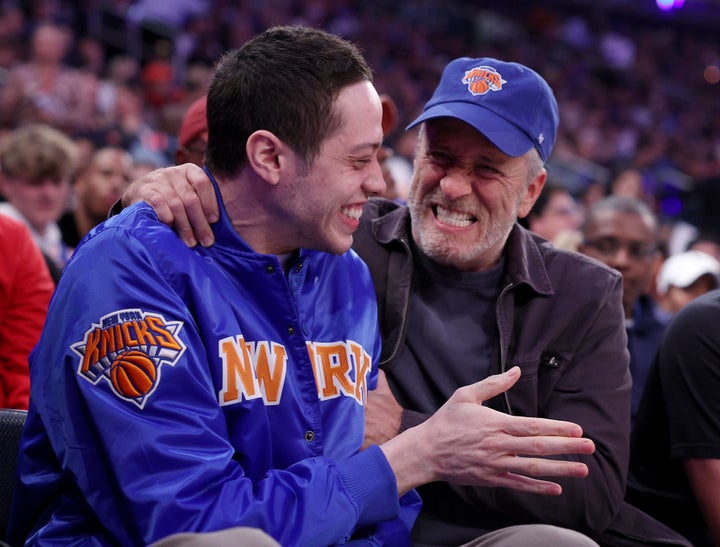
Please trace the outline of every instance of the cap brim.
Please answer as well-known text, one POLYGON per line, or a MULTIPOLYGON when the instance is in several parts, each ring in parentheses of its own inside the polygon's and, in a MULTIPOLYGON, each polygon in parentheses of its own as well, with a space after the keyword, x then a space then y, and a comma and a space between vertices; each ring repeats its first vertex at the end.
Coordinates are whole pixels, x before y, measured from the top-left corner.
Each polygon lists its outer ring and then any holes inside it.
POLYGON ((462 102, 449 102, 431 106, 405 128, 408 130, 423 122, 433 119, 447 117, 458 119, 470 125, 490 140, 496 147, 509 156, 514 157, 522 156, 536 145, 525 133, 516 126, 500 116, 481 106, 472 103, 462 102))

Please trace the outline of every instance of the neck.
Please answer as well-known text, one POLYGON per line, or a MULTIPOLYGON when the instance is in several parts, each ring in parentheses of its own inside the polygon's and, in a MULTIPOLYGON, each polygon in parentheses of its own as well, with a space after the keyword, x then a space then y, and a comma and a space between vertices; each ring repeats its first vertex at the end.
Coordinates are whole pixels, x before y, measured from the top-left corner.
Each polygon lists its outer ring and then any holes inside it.
POLYGON ((231 224, 238 235, 257 253, 281 255, 293 252, 297 247, 292 242, 296 240, 292 232, 283 221, 277 210, 267 198, 274 188, 265 184, 260 179, 252 180, 240 176, 230 180, 216 179, 223 201, 224 206, 231 224))

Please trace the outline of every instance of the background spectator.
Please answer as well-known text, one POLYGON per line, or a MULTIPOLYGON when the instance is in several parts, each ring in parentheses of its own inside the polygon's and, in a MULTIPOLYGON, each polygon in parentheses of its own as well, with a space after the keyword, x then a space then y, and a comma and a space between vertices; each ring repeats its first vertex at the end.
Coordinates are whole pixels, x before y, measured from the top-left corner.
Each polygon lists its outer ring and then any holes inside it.
POLYGON ((712 291, 688 303, 670 323, 650 372, 631 438, 631 456, 626 499, 687 537, 695 547, 712 547, 720 545, 720 451, 720 399, 717 395, 720 388, 720 338, 717 333, 717 325, 720 318, 720 291, 712 291))
POLYGON ((110 208, 120 197, 132 180, 133 170, 133 161, 131 155, 123 149, 114 147, 103 147, 96 151, 85 166, 80 169, 72 185, 72 206, 60 219, 58 223, 62 233, 63 240, 69 248, 74 249, 83 237, 95 226, 106 219, 110 208))
POLYGON ((54 287, 49 271, 39 250, 33 241, 28 229, 20 222, 3 215, 0 215, 0 305, 0 408, 10 408, 27 409, 30 389, 28 366, 28 355, 39 339, 49 303, 54 287))
POLYGON ((204 96, 192 103, 186 112, 183 118, 178 136, 178 145, 174 156, 176 164, 191 163, 202 166, 207 145, 208 135, 206 103, 206 97, 204 96))
POLYGON ((533 232, 551 242, 555 243, 562 239, 563 248, 574 246, 567 239, 575 239, 575 247, 579 242, 579 231, 583 218, 582 211, 573 197, 565 187, 548 181, 527 217, 520 219, 520 223, 533 232))
POLYGON ((636 199, 620 196, 611 196, 594 204, 587 214, 583 227, 583 238, 579 251, 592 257, 619 271, 623 278, 623 302, 630 360, 630 370, 633 381, 630 419, 634 420, 650 366, 669 318, 657 305, 651 295, 651 288, 660 256, 657 249, 658 239, 658 229, 657 220, 645 203, 636 199))
POLYGON ((0 212, 23 222, 28 226, 37 245, 61 270, 72 251, 63 241, 57 222, 67 205, 70 191, 70 182, 75 169, 78 151, 75 143, 61 132, 43 124, 35 124, 19 128, 7 136, 0 148, 0 192, 8 202, 0 203, 0 212))
POLYGON ((44 21, 35 28, 31 41, 31 56, 28 61, 14 66, 10 68, 0 92, 0 112, 4 123, 17 126, 33 123, 46 123, 71 134, 80 130, 96 129, 99 124, 99 117, 95 107, 96 103, 97 81, 91 72, 74 69, 63 63, 74 37, 70 28, 44 21))
POLYGON ((671 256, 661 266, 657 279, 657 290, 661 307, 671 314, 675 314, 684 306, 699 296, 717 288, 720 283, 720 262, 705 252, 691 250, 671 256))

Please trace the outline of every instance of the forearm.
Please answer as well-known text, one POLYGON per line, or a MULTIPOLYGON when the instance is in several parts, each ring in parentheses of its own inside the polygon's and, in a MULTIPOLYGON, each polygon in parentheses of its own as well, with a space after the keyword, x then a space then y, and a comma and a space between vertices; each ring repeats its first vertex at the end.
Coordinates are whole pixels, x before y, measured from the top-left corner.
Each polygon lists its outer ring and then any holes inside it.
POLYGON ((684 467, 696 499, 715 543, 720 546, 720 497, 718 493, 720 489, 720 459, 705 459, 696 458, 684 460, 684 467))

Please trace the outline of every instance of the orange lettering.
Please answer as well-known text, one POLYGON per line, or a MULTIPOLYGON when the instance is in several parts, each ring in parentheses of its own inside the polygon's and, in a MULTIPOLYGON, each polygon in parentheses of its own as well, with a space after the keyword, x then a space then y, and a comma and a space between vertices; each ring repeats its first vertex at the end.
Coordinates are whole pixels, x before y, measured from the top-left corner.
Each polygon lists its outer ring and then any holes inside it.
MULTIPOLYGON (((116 344, 115 334, 115 330, 111 327, 112 328, 103 329, 100 333, 101 343, 101 347, 100 356, 101 358, 107 356, 111 352, 117 351, 118 348, 116 344)), ((122 342, 119 338, 118 342, 122 342)))
POLYGON ((287 358, 285 348, 281 345, 276 343, 272 343, 269 349, 267 342, 259 342, 255 353, 256 373, 266 403, 275 404, 279 403, 281 390, 284 383, 286 372, 286 362, 287 358), (272 368, 270 364, 270 354, 272 357, 272 368))
POLYGON ((154 345, 156 344, 154 336, 148 332, 148 326, 147 321, 133 321, 133 325, 137 338, 138 344, 143 345, 154 345))
POLYGON ((123 334, 124 342, 125 346, 131 347, 137 345, 137 340, 132 337, 130 330, 132 323, 126 322, 121 325, 121 329, 123 334))
POLYGON ((227 338, 219 341, 220 356, 223 361, 223 388, 220 394, 221 398, 221 404, 224 404, 241 400, 241 394, 238 385, 239 379, 242 391, 246 399, 252 399, 260 396, 259 387, 253 372, 249 351, 243 337, 239 336, 236 340, 232 338, 227 338))
POLYGON ((355 398, 360 404, 364 405, 367 400, 367 376, 370 371, 372 362, 370 355, 363 350, 362 346, 354 342, 350 342, 350 348, 356 364, 356 377, 355 390, 354 394, 355 398))
POLYGON ((337 343, 335 344, 316 344, 316 351, 321 369, 322 387, 320 393, 321 397, 326 398, 338 397, 338 387, 347 395, 354 395, 354 389, 351 381, 349 377, 350 365, 346 348, 344 343, 337 343))
POLYGON ((164 328, 164 324, 161 319, 151 316, 146 316, 145 319, 149 328, 157 337, 157 342, 160 346, 177 350, 181 350, 182 348, 171 332, 164 328))
POLYGON ((100 329, 96 328, 86 336, 86 344, 81 371, 85 373, 89 370, 90 366, 95 363, 100 359, 100 352, 98 346, 100 339, 100 329))

